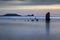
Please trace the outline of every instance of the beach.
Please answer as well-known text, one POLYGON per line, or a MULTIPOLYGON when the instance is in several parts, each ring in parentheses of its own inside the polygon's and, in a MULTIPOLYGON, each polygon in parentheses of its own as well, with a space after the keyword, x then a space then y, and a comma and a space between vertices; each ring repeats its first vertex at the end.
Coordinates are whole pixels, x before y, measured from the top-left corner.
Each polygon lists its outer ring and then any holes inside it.
POLYGON ((50 19, 52 20, 48 23, 46 23, 44 19, 42 19, 39 21, 38 22, 34 21, 35 22, 29 21, 30 22, 26 21, 21 21, 19 18, 18 20, 16 19, 17 20, 9 19, 10 20, 6 19, 2 20, 4 19, 0 19, 0 40, 60 40, 60 19, 50 19))

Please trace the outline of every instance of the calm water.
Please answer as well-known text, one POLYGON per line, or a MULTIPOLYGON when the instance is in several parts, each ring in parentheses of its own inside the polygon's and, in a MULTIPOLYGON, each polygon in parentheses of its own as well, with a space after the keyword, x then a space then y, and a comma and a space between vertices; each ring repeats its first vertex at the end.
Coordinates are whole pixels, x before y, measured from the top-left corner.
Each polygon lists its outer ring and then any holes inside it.
POLYGON ((18 19, 15 20, 11 19, 0 19, 0 40, 60 40, 60 19, 52 19, 49 23, 45 22, 46 21, 42 19, 38 22, 35 21, 35 22, 28 21, 30 22, 23 20, 25 21, 18 19))

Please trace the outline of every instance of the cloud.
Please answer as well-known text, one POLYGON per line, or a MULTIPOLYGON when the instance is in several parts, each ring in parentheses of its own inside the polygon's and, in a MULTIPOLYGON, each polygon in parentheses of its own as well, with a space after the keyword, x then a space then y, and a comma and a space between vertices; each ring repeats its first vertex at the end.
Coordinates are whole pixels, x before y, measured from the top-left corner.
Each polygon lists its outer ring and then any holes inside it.
POLYGON ((0 0, 0 6, 5 5, 47 5, 56 4, 60 4, 60 0, 19 0, 21 1, 17 0, 0 0))
POLYGON ((6 6, 0 7, 0 10, 35 10, 46 9, 60 9, 60 5, 36 5, 38 6, 34 5, 32 6, 6 6))

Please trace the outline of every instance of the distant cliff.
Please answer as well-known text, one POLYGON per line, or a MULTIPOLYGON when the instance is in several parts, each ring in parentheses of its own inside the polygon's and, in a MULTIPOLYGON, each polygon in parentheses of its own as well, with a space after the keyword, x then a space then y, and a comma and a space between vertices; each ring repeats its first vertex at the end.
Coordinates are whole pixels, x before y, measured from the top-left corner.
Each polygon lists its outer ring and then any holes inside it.
POLYGON ((1 16, 20 16, 22 15, 14 14, 6 14, 4 15, 1 16))
POLYGON ((34 16, 34 14, 28 15, 24 15, 12 14, 7 14, 3 15, 0 15, 1 16, 34 16))
POLYGON ((34 14, 30 15, 24 15, 12 14, 7 14, 3 15, 0 15, 1 16, 34 16, 34 14))

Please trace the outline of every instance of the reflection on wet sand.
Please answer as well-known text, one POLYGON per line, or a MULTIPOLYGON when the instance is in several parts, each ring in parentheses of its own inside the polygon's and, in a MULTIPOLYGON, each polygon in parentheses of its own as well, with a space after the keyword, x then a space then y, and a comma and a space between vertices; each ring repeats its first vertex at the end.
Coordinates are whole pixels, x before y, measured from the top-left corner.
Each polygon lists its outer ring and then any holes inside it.
POLYGON ((50 21, 46 21, 46 34, 49 35, 50 29, 50 21))

